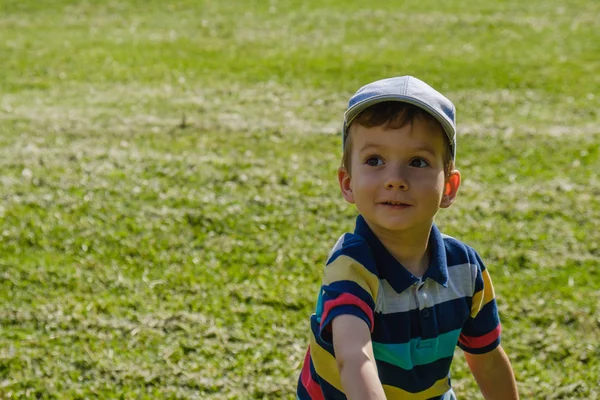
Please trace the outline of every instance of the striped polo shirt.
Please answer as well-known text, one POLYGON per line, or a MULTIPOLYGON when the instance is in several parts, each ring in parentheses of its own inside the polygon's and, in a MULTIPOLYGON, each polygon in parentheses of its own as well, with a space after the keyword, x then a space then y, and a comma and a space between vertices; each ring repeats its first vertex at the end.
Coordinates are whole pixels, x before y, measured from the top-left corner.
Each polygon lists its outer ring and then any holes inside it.
POLYGON ((413 400, 440 399, 451 389, 449 372, 456 345, 468 353, 483 354, 496 348, 500 342, 500 323, 491 280, 487 270, 475 250, 452 237, 444 235, 433 224, 428 245, 430 264, 425 274, 420 278, 413 276, 388 252, 359 215, 354 234, 344 234, 332 250, 326 266, 315 313, 311 317, 310 343, 298 383, 297 394, 298 400, 345 399, 333 349, 331 323, 334 318, 343 314, 352 314, 362 319, 369 326, 379 377, 388 400, 409 399, 413 400))

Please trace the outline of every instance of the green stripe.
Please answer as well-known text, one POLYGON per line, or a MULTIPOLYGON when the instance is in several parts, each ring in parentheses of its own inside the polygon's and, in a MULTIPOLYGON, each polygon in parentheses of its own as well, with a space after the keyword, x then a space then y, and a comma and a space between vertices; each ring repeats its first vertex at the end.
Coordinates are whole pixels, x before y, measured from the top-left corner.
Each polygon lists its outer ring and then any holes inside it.
POLYGON ((441 335, 436 338, 423 340, 419 338, 413 339, 407 343, 397 344, 386 344, 377 342, 373 342, 373 347, 375 359, 386 362, 406 370, 410 370, 416 365, 423 365, 431 363, 443 358, 452 357, 461 331, 462 330, 458 329, 441 335))

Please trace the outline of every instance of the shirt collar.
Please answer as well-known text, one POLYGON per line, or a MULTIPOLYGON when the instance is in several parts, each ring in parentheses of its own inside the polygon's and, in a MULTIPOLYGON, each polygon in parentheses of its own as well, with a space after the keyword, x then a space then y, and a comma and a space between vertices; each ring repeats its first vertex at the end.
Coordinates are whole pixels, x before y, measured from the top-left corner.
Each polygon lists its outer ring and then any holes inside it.
MULTIPOLYGON (((395 259, 383 245, 367 224, 363 217, 359 215, 356 221, 355 233, 366 240, 372 252, 380 278, 386 279, 395 291, 399 293, 405 290, 413 284, 420 280, 407 270, 395 259)), ((444 287, 448 287, 448 277, 446 253, 442 235, 436 225, 433 224, 429 238, 428 247, 430 258, 429 266, 422 279, 423 282, 429 277, 444 287)))

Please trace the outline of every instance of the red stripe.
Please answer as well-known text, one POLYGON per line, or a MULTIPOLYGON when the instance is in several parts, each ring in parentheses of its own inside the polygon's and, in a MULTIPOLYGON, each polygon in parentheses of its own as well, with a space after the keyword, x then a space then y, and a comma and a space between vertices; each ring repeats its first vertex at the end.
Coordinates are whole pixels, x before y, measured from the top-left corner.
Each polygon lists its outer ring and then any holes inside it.
POLYGON ((501 326, 499 323, 498 326, 492 331, 482 336, 476 337, 472 337, 461 334, 459 338, 460 343, 469 348, 474 348, 472 349, 481 348, 487 346, 497 340, 500 335, 501 331, 501 326))
MULTIPOLYGON (((362 300, 358 297, 352 294, 348 293, 344 293, 336 298, 337 299, 327 301, 324 305, 323 313, 321 319, 321 324, 326 321, 328 315, 330 311, 334 308, 338 306, 347 305, 353 305, 359 307, 367 316, 370 322, 370 328, 372 333, 374 327, 374 323, 373 310, 362 300)), ((321 330, 324 327, 321 325, 321 330)))
POLYGON ((311 363, 310 354, 310 348, 306 354, 301 374, 301 381, 304 387, 310 396, 312 400, 325 400, 321 389, 317 382, 314 381, 311 375, 310 368, 310 361, 311 363))

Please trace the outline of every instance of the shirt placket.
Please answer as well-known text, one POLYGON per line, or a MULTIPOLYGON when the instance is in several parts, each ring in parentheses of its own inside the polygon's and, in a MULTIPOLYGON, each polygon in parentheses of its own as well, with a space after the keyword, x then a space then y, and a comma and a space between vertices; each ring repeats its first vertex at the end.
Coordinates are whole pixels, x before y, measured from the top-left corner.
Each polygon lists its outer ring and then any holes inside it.
POLYGON ((425 287, 427 282, 420 279, 412 285, 412 289, 415 302, 419 312, 419 319, 420 327, 419 325, 420 338, 416 349, 428 349, 435 345, 435 340, 438 335, 436 322, 432 310, 432 306, 431 299, 425 287))

